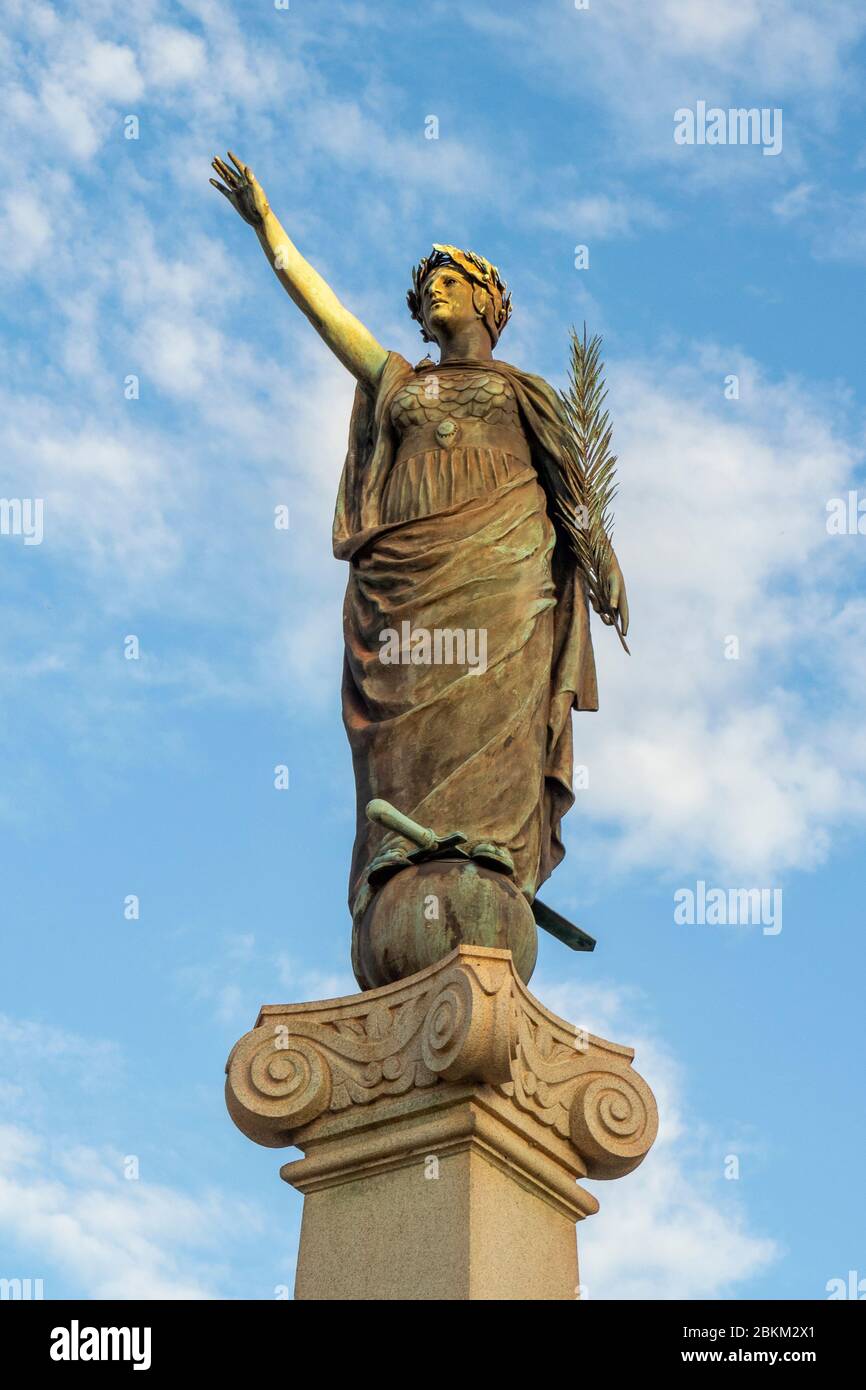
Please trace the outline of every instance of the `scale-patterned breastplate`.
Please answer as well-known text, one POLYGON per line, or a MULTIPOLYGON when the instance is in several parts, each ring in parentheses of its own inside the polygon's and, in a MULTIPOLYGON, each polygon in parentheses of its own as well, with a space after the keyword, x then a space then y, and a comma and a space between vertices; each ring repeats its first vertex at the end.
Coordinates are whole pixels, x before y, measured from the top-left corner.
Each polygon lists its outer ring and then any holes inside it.
POLYGON ((455 368, 445 371, 421 372, 398 391, 390 407, 391 419, 402 439, 416 429, 432 430, 440 447, 447 449, 458 433, 457 421, 482 421, 491 426, 510 428, 518 432, 522 429, 516 400, 509 381, 499 373, 476 368, 455 368))

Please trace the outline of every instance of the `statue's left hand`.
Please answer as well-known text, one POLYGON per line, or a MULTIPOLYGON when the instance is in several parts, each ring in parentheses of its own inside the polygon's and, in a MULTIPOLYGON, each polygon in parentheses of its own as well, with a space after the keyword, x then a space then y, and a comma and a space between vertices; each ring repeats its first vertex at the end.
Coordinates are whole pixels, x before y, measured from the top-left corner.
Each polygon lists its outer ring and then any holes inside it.
MULTIPOLYGON (((627 635, 629 623, 629 609, 624 578, 618 562, 615 555, 611 551, 611 564, 608 574, 608 582, 607 587, 610 599, 610 606, 614 613, 618 614, 622 636, 627 635)), ((612 625, 613 620, 610 614, 601 613, 602 620, 608 625, 612 625)))
POLYGON ((229 150, 228 157, 235 166, 234 171, 217 156, 212 161, 212 166, 222 182, 210 177, 209 182, 230 201, 240 215, 247 223, 256 228, 261 227, 270 210, 266 195, 250 167, 243 164, 229 150))

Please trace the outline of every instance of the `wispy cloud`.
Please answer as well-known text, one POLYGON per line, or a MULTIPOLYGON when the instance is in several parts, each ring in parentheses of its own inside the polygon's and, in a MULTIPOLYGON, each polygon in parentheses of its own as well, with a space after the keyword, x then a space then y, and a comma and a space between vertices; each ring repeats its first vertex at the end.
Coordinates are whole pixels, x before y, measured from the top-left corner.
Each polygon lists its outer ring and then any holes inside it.
MULTIPOLYGON (((7 1240, 27 1250, 28 1267, 18 1277, 44 1278, 46 1297, 52 1297, 52 1271, 69 1280, 81 1297, 103 1299, 196 1299, 225 1296, 227 1245, 239 1227, 261 1232, 265 1222, 254 1206, 210 1189, 191 1197, 167 1186, 124 1177, 125 1156, 108 1149, 49 1141, 20 1125, 0 1126, 0 1229, 7 1240)), ((4 1275, 12 1277, 11 1256, 4 1256, 4 1275)))
POLYGON ((793 137, 797 140, 831 126, 844 102, 856 93, 856 77, 849 59, 866 26, 862 8, 853 1, 817 7, 806 0, 748 0, 735 6, 697 4, 692 0, 663 0, 636 10, 630 0, 613 0, 581 11, 566 5, 547 7, 542 17, 534 12, 506 17, 494 6, 452 7, 464 23, 482 32, 501 58, 568 93, 591 91, 593 102, 607 112, 619 161, 654 159, 665 164, 675 156, 672 134, 673 111, 702 98, 717 106, 773 106, 788 98, 808 98, 808 130, 793 137))
POLYGON ((816 866, 827 856, 834 834, 866 814, 866 746, 852 680, 860 664, 855 645, 839 643, 838 624, 849 623, 863 565, 849 542, 826 534, 827 500, 853 486, 863 462, 856 433, 839 431, 844 402, 823 399, 800 381, 775 382, 738 351, 686 345, 648 363, 616 364, 610 379, 622 489, 615 542, 635 599, 629 659, 600 631, 595 642, 601 665, 602 711, 574 716, 577 759, 590 765, 590 783, 566 832, 583 865, 604 873, 626 864, 665 873, 690 871, 701 865, 742 875, 816 866), (810 694, 812 679, 834 694, 817 704, 810 694), (738 377, 739 400, 724 396, 727 377, 738 377), (607 828, 602 836, 587 830, 587 815, 607 828))
POLYGON ((561 232, 574 238, 579 242, 586 238, 606 239, 621 236, 632 236, 639 228, 660 228, 665 226, 669 219, 663 209, 646 199, 631 193, 617 193, 591 192, 584 195, 538 207, 532 216, 540 227, 561 232))
POLYGON ((613 1183, 589 1184, 600 1203, 600 1212, 578 1226, 578 1245, 584 1296, 591 1299, 715 1299, 736 1293, 738 1283, 769 1269, 782 1253, 777 1240, 753 1230, 744 1205, 737 1197, 736 1183, 723 1180, 724 1144, 707 1126, 706 1116, 695 1114, 685 1103, 685 1072, 654 1027, 640 1026, 635 1036, 636 1018, 646 1013, 646 999, 612 985, 574 986, 556 980, 536 978, 531 986, 553 1011, 598 1035, 620 1042, 626 1034, 636 1053, 634 1066, 650 1085, 660 1106, 660 1136, 644 1162, 630 1175, 613 1183))

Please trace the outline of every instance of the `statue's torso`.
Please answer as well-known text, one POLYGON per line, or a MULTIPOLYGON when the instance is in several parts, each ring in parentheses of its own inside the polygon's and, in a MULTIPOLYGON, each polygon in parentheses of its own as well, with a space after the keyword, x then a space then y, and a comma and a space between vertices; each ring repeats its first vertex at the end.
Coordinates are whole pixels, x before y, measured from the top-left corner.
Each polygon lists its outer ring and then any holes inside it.
POLYGON ((395 521, 430 514, 499 487, 532 467, 530 451, 512 385, 502 373, 481 368, 457 367, 417 373, 397 390, 390 404, 390 419, 398 440, 395 459, 383 501, 383 521, 395 521))
POLYGON ((397 391, 390 408, 391 420, 399 438, 398 459, 403 459, 428 450, 472 446, 503 448, 529 460, 529 450, 521 423, 516 398, 507 378, 497 371, 455 366, 449 369, 418 373, 397 391))

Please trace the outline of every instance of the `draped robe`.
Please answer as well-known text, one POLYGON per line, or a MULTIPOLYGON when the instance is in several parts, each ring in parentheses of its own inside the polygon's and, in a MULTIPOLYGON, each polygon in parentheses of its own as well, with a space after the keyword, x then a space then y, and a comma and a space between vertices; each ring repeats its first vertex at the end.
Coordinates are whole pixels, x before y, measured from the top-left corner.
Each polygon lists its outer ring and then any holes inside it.
POLYGON ((440 835, 454 830, 507 847, 515 862, 515 880, 529 901, 564 855, 559 823, 573 802, 571 708, 597 710, 597 686, 584 581, 556 521, 555 499, 564 491, 560 457, 563 420, 555 392, 544 380, 496 359, 414 367, 398 354, 390 352, 375 393, 359 385, 355 394, 348 449, 339 489, 333 529, 334 554, 350 565, 344 608, 343 718, 352 753, 357 795, 357 822, 348 899, 355 919, 371 894, 365 876, 374 857, 388 847, 415 848, 364 817, 367 800, 380 796, 440 835), (385 521, 382 501, 399 442, 389 411, 394 395, 414 373, 446 370, 453 365, 503 373, 514 391, 533 466, 497 488, 423 516, 385 521), (487 666, 384 664, 382 634, 406 622, 416 629, 486 630, 487 666))

